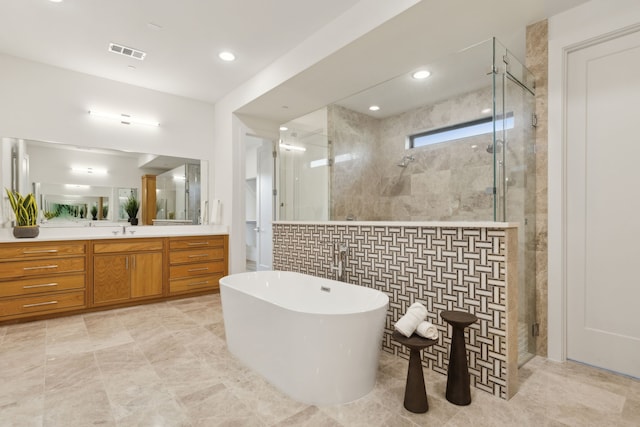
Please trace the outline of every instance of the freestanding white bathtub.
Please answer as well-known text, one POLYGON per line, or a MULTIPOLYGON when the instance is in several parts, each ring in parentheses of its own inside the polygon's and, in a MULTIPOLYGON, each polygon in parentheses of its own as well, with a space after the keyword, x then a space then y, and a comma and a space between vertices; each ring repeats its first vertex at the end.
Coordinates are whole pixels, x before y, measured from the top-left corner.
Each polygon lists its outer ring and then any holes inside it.
POLYGON ((369 288, 292 272, 262 271, 230 275, 220 279, 221 297, 228 350, 248 366, 262 375, 280 390, 294 399, 308 404, 321 405, 345 403, 363 397, 374 387, 388 302, 388 297, 383 293, 369 288))

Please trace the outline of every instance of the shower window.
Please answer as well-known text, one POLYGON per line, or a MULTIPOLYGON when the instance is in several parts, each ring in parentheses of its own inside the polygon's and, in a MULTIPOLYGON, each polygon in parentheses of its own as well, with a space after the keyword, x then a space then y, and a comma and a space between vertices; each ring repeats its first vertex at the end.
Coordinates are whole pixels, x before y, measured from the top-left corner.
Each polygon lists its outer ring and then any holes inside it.
MULTIPOLYGON (((489 134, 494 131, 493 118, 490 116, 482 118, 436 129, 411 135, 407 137, 407 149, 414 148, 476 136, 485 134, 489 134)), ((513 113, 509 113, 503 122, 499 116, 495 124, 497 132, 505 129, 510 129, 514 127, 514 120, 513 113)))

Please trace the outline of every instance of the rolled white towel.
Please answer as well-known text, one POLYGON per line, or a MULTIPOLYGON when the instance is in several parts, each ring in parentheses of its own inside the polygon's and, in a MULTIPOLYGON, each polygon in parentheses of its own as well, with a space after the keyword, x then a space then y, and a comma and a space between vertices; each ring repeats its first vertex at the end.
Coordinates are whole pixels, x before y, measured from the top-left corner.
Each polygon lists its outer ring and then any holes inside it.
POLYGON ((408 309, 404 316, 401 317, 394 325, 395 329, 405 336, 410 337, 416 329, 419 324, 425 319, 427 315, 427 310, 422 303, 414 302, 408 309))
POLYGON ((438 339, 438 331, 436 327, 431 323, 425 320, 420 323, 417 327, 415 331, 416 334, 422 337, 435 340, 438 339))

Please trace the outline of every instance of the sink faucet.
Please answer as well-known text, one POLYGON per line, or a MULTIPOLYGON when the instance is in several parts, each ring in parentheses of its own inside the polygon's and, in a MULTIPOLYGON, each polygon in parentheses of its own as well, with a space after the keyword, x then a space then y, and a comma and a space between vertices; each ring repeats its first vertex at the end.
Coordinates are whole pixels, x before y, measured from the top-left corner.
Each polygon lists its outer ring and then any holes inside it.
POLYGON ((126 234, 126 227, 124 224, 122 227, 122 233, 123 235, 126 234))
POLYGON ((334 244, 332 249, 332 261, 331 270, 336 272, 336 276, 337 280, 341 281, 343 277, 344 273, 344 265, 346 262, 346 256, 348 248, 347 244, 338 242, 339 243, 334 244), (337 257, 337 264, 333 264, 336 262, 337 257))

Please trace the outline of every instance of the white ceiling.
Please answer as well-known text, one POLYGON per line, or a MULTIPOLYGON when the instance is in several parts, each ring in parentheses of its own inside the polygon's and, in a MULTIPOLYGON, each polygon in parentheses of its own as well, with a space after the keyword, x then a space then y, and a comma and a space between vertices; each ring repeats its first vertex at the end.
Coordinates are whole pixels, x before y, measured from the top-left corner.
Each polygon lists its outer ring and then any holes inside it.
POLYGON ((462 50, 495 36, 505 46, 521 60, 525 59, 525 35, 527 26, 586 2, 586 0, 423 0, 417 4, 297 75, 242 107, 237 113, 273 120, 278 123, 285 123, 310 112, 413 70, 438 62, 462 50))
MULTIPOLYGON (((253 76, 358 2, 354 0, 66 0, 59 4, 45 0, 0 0, 0 52, 130 84, 213 103, 253 76), (146 60, 140 61, 111 53, 107 49, 110 41, 147 52, 146 60), (233 50, 238 59, 232 63, 221 62, 216 54, 223 49, 233 50)), ((416 67, 495 35, 508 47, 523 56, 524 29, 527 25, 582 3, 587 0, 423 0, 415 6, 242 108, 239 112, 284 122, 416 67)))
POLYGON ((66 0, 58 4, 46 0, 0 0, 0 52, 88 74, 212 103, 254 75, 355 4, 359 0, 324 0, 318 1, 278 0, 66 0), (148 56, 142 61, 107 52, 110 41, 144 51, 148 56), (216 56, 222 50, 232 50, 238 58, 234 63, 225 63, 216 56), (149 23, 161 26, 160 30, 149 23))

